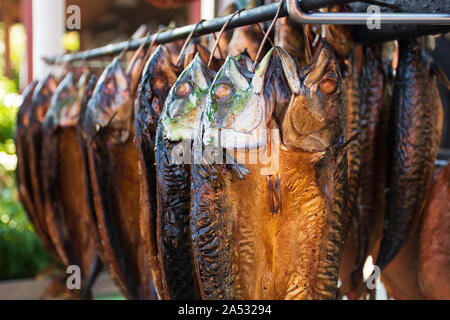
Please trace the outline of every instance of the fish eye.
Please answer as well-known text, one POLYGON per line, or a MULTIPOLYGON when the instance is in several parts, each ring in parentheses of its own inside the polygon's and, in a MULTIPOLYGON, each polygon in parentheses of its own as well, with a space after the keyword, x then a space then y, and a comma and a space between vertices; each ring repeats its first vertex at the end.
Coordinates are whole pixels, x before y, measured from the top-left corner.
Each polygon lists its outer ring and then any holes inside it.
POLYGON ((336 91, 338 87, 338 83, 334 77, 330 75, 325 78, 325 79, 321 81, 319 89, 323 94, 328 95, 332 94, 336 91))
POLYGON ((233 94, 234 92, 233 88, 229 85, 224 83, 217 85, 214 90, 214 94, 217 100, 222 101, 228 100, 233 94))
POLYGON ((177 85, 176 89, 176 93, 178 97, 183 98, 190 94, 191 93, 193 88, 189 82, 182 82, 181 84, 177 85))
MULTIPOLYGON (((163 91, 166 85, 166 80, 160 77, 156 77, 152 82, 153 87, 159 91, 163 91)), ((178 92, 177 93, 178 95, 178 92)))

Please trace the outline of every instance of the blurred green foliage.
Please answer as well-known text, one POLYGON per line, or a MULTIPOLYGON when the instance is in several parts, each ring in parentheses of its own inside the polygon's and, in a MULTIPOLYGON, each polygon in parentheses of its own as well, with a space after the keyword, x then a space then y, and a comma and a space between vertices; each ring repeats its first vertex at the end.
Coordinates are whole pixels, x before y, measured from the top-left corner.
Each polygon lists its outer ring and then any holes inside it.
MULTIPOLYGON (((14 279, 32 277, 40 270, 48 265, 51 261, 51 257, 43 248, 39 238, 34 232, 33 227, 18 200, 15 173, 17 161, 15 153, 14 130, 16 115, 21 99, 17 89, 18 85, 18 67, 20 60, 20 46, 13 43, 11 55, 14 69, 13 80, 7 78, 2 75, 3 69, 0 69, 0 280, 14 279)), ((20 33, 20 27, 17 28, 14 32, 20 33)), ((0 60, 3 60, 3 55, 0 55, 0 60)), ((0 67, 4 62, 0 61, 0 67)))

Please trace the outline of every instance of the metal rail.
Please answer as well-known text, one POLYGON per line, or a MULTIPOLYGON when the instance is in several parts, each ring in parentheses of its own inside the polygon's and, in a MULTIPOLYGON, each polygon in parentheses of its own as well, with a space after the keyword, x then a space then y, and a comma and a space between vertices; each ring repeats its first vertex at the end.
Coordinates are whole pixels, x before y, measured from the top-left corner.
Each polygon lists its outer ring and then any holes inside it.
POLYGON ((288 12, 290 17, 298 23, 311 24, 331 24, 354 25, 366 25, 368 22, 376 19, 380 25, 393 24, 410 24, 433 25, 450 25, 450 14, 442 13, 381 13, 377 14, 371 13, 343 13, 339 12, 321 13, 307 13, 303 11, 299 2, 292 0, 287 2, 288 4, 288 12))
MULTIPOLYGON (((374 19, 373 15, 365 13, 305 13, 306 11, 318 9, 330 4, 358 2, 354 0, 286 0, 280 11, 279 17, 284 17, 289 15, 292 19, 298 22, 308 24, 349 24, 366 25, 368 19, 374 19)), ((381 24, 396 24, 405 26, 413 24, 418 27, 427 27, 435 29, 430 29, 430 33, 437 33, 436 25, 445 25, 441 31, 448 29, 450 25, 450 14, 434 13, 421 14, 413 13, 382 13, 376 17, 381 24)), ((82 52, 51 57, 44 57, 43 60, 49 64, 59 64, 73 61, 89 59, 117 54, 125 50, 134 50, 144 44, 149 44, 156 35, 152 35, 146 38, 127 41, 89 50, 82 52)), ((199 36, 220 31, 231 15, 226 16, 204 21, 198 25, 194 24, 178 28, 160 33, 157 37, 156 43, 162 44, 185 38, 195 30, 194 36, 199 36)), ((226 29, 230 29, 266 21, 273 19, 279 7, 279 2, 262 6, 242 11, 233 18, 226 29)), ((422 34, 428 30, 421 30, 422 34)), ((410 32, 411 36, 414 36, 414 32, 410 32)))

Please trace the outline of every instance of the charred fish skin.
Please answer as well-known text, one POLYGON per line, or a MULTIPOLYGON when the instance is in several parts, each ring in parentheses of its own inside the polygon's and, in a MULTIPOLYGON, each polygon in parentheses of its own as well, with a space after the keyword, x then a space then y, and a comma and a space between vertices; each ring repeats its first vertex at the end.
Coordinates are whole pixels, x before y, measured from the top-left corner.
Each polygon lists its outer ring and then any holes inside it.
POLYGON ((214 75, 213 71, 208 69, 198 53, 179 78, 171 89, 161 116, 158 129, 156 154, 158 193, 158 204, 157 231, 160 263, 163 274, 165 291, 171 299, 196 299, 200 298, 194 266, 193 255, 190 243, 191 237, 189 223, 191 203, 190 176, 190 158, 186 161, 174 159, 177 152, 185 152, 188 156, 194 129, 199 125, 201 111, 200 106, 214 75))
POLYGON ((161 112, 168 93, 170 89, 175 82, 177 77, 177 69, 172 63, 170 54, 164 47, 159 46, 149 59, 143 71, 141 82, 137 98, 135 102, 135 130, 136 142, 140 158, 141 180, 141 203, 140 226, 141 233, 147 252, 149 258, 152 271, 152 277, 155 283, 156 288, 160 297, 165 298, 163 289, 157 243, 156 228, 157 203, 156 190, 157 189, 155 163, 156 163, 155 150, 155 144, 156 134, 159 118, 161 112))
POLYGON ((430 62, 426 53, 415 40, 400 43, 399 63, 391 109, 389 136, 388 162, 387 166, 389 170, 387 182, 388 191, 386 201, 385 221, 379 254, 376 264, 382 270, 395 256, 402 247, 421 215, 424 208, 432 179, 434 164, 437 154, 443 122, 443 111, 437 88, 436 77, 430 69, 430 62))
POLYGON ((43 186, 41 170, 41 158, 43 153, 42 146, 42 126, 46 113, 50 106, 50 101, 57 87, 57 80, 51 75, 49 75, 38 83, 33 93, 32 101, 32 105, 29 111, 29 116, 30 122, 26 139, 26 147, 29 151, 30 172, 32 191, 34 206, 38 223, 46 235, 47 240, 43 240, 44 246, 47 242, 52 251, 56 256, 56 249, 52 243, 50 238, 45 211, 45 200, 43 190, 43 186))

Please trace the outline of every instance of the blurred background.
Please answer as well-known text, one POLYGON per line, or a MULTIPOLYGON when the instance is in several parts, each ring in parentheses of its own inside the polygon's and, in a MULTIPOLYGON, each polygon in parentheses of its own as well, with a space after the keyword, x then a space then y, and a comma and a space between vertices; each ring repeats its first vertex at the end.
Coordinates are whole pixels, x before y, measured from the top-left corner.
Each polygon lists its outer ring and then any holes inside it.
MULTIPOLYGON (((12 288, 18 288, 18 279, 45 278, 46 271, 51 263, 51 258, 44 250, 17 198, 15 175, 17 159, 15 154, 14 131, 16 112, 22 100, 21 91, 32 79, 41 79, 48 71, 48 66, 40 60, 42 56, 73 52, 101 46, 110 43, 127 40, 140 25, 145 24, 152 30, 157 30, 159 25, 167 25, 174 22, 180 26, 198 22, 201 18, 208 19, 217 16, 232 0, 195 0, 185 5, 162 8, 153 4, 160 2, 170 3, 172 1, 146 0, 0 0, 0 7, 0 280, 3 284, 0 288, 0 298, 5 291, 13 298, 12 288), (77 30, 67 30, 66 21, 74 11, 66 12, 74 4, 80 8, 81 29, 77 30), (8 283, 15 284, 8 287, 8 283)), ((437 41, 437 49, 432 53, 436 61, 446 74, 450 76, 449 42, 442 38, 437 41)), ((446 116, 442 147, 450 148, 450 139, 448 124, 450 93, 441 86, 446 116)), ((117 292, 106 277, 99 280, 103 297, 117 292)), ((38 298, 41 288, 36 289, 36 297, 31 293, 26 298, 38 298)), ((244 7, 247 0, 237 0, 238 6, 244 7)))

